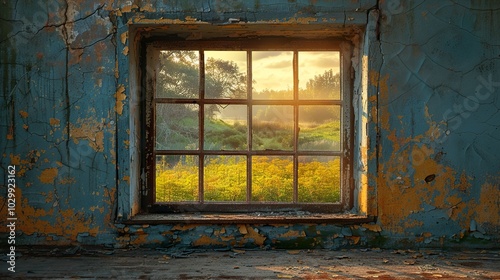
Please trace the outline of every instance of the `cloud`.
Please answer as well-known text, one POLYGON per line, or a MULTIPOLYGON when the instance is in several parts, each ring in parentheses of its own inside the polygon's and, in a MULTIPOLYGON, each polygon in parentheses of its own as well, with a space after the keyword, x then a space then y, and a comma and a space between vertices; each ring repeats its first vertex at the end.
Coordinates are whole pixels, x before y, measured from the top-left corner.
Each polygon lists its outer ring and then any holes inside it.
POLYGON ((281 51, 256 51, 252 52, 252 59, 255 61, 263 59, 265 59, 273 57, 277 57, 281 55, 282 55, 283 52, 281 51))
POLYGON ((285 69, 289 71, 293 71, 292 66, 292 61, 290 60, 283 60, 279 61, 273 62, 266 64, 265 68, 275 69, 285 69))
POLYGON ((299 67, 308 67, 328 69, 338 67, 340 61, 338 52, 299 52, 299 67))

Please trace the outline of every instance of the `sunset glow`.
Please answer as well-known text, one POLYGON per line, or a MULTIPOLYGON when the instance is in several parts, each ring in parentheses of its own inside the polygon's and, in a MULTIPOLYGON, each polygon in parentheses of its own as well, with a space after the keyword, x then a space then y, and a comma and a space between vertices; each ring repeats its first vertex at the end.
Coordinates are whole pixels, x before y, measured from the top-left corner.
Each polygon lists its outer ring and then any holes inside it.
MULTIPOLYGON (((256 92, 266 89, 282 90, 293 89, 293 52, 289 51, 254 51, 252 54, 252 68, 254 69, 252 75, 254 81, 253 88, 256 92)), ((338 51, 305 51, 299 53, 299 88, 305 88, 306 82, 318 75, 322 74, 326 71, 332 69, 334 74, 339 73, 340 69, 340 56, 338 51)), ((205 51, 205 59, 211 58, 233 61, 238 65, 240 71, 246 73, 247 64, 245 51, 205 51)))

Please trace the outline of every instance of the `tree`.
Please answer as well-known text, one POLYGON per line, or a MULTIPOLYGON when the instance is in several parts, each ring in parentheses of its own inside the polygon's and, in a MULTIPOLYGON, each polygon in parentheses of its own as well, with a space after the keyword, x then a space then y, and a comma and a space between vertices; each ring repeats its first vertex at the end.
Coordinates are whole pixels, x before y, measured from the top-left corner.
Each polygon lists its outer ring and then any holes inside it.
MULTIPOLYGON (((158 77, 157 97, 180 98, 197 98, 199 94, 199 58, 196 51, 162 51, 160 58, 160 69, 158 77)), ((246 75, 240 71, 239 67, 235 62, 220 59, 208 58, 205 65, 205 97, 210 99, 239 98, 246 98, 246 75)), ((206 115, 211 118, 220 111, 219 105, 210 105, 205 108, 206 115)))
POLYGON ((199 93, 198 87, 199 85, 199 59, 197 53, 193 51, 162 51, 160 55, 160 69, 157 78, 157 97, 180 98, 196 98, 199 93))
POLYGON ((205 68, 206 72, 206 98, 246 98, 246 76, 239 69, 238 65, 234 62, 220 59, 208 58, 205 68))
POLYGON ((315 75, 315 77, 307 82, 305 91, 304 92, 304 98, 321 99, 325 99, 338 98, 340 91, 340 73, 333 74, 333 70, 331 69, 319 75, 315 75))

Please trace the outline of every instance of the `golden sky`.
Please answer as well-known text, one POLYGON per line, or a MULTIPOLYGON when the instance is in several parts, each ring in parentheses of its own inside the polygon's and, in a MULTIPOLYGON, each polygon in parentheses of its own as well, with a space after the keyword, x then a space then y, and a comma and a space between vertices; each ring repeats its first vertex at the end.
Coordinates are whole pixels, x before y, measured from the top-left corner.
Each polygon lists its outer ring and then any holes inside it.
MULTIPOLYGON (((276 90, 287 89, 293 89, 293 72, 292 68, 293 52, 289 51, 253 51, 252 56, 253 80, 255 81, 254 90, 259 91, 267 88, 276 90)), ((330 69, 335 73, 339 72, 340 64, 339 52, 333 51, 328 52, 322 51, 312 51, 308 52, 299 52, 299 88, 304 88, 308 80, 314 78, 315 75, 319 75, 330 69)), ((205 58, 211 57, 226 60, 234 61, 238 65, 241 72, 246 71, 246 51, 205 51, 205 58)))

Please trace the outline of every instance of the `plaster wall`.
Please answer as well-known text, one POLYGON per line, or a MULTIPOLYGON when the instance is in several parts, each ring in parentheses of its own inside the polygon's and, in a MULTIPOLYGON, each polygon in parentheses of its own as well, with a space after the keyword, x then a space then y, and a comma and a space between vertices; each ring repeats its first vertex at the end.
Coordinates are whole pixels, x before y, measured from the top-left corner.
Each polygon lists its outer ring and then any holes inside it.
POLYGON ((8 190, 8 165, 16 167, 16 243, 34 245, 103 244, 117 247, 132 246, 155 246, 177 244, 188 246, 312 247, 337 248, 345 246, 410 247, 436 246, 500 247, 500 35, 500 3, 495 1, 355 0, 350 1, 288 0, 219 1, 213 0, 169 1, 20 0, 0 2, 0 65, 2 97, 0 101, 0 160, 1 164, 0 233, 7 244, 8 190), (376 222, 350 225, 316 224, 271 224, 197 225, 193 224, 129 225, 122 222, 138 211, 138 132, 139 126, 133 117, 137 112, 137 30, 173 29, 198 23, 205 35, 227 23, 230 18, 240 18, 240 35, 250 32, 265 34, 271 25, 280 27, 283 33, 325 27, 341 31, 346 29, 359 38, 353 61, 356 70, 354 100, 356 111, 356 200, 353 212, 376 216, 376 222))

